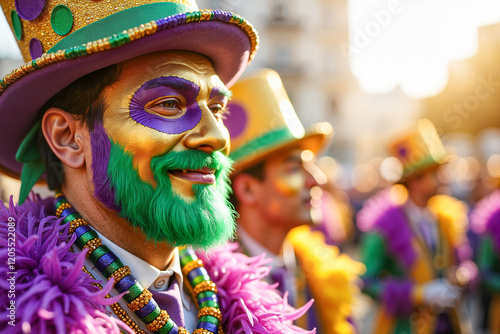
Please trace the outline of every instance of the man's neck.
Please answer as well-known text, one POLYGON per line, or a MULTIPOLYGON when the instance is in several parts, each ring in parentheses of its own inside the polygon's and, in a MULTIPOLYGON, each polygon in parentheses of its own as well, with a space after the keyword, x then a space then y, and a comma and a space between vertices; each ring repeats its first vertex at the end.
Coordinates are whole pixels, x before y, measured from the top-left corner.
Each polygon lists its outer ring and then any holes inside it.
POLYGON ((280 255, 282 251, 282 247, 287 234, 279 225, 263 220, 256 212, 256 210, 240 210, 240 216, 238 223, 244 228, 248 235, 275 255, 280 255))
POLYGON ((89 224, 100 233, 117 245, 122 248, 157 268, 162 271, 167 268, 173 257, 173 247, 165 243, 157 243, 153 240, 147 240, 146 236, 139 228, 135 228, 125 219, 121 217, 115 212, 103 207, 99 201, 93 197, 86 187, 86 184, 79 183, 81 187, 86 189, 75 189, 75 187, 69 187, 63 184, 62 190, 68 201, 89 224))

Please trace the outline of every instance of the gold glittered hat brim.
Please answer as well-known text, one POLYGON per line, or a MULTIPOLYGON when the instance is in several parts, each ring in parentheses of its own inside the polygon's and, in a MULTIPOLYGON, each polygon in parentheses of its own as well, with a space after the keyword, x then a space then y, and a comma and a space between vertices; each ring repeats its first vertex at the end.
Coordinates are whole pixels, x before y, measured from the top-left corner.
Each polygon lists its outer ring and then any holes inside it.
POLYGON ((96 41, 51 53, 45 53, 41 57, 27 63, 7 74, 0 82, 0 132, 2 136, 0 143, 0 171, 13 177, 19 177, 22 165, 14 159, 21 142, 39 118, 40 108, 53 96, 77 79, 96 70, 149 53, 171 50, 180 50, 196 52, 205 56, 211 61, 215 71, 222 81, 229 87, 237 80, 258 49, 258 36, 253 26, 241 17, 235 14, 218 10, 202 10, 179 14, 147 23, 96 41))
MULTIPOLYGON (((275 142, 268 145, 261 145, 258 140, 254 141, 256 144, 252 150, 241 156, 234 160, 232 177, 243 171, 260 163, 270 157, 285 151, 297 148, 304 150, 308 150, 312 152, 316 155, 320 155, 330 144, 333 138, 333 132, 330 125, 326 131, 320 124, 330 124, 326 123, 317 123, 310 132, 300 138, 286 138, 282 141, 275 142)), ((232 152, 229 157, 235 158, 235 153, 238 157, 238 152, 232 152)))

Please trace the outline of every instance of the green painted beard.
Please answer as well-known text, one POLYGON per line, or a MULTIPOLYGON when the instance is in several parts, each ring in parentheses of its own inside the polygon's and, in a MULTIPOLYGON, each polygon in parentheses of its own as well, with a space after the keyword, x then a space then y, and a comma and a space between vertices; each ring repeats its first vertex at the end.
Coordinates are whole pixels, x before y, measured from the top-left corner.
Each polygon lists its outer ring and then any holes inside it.
POLYGON ((167 242, 174 246, 187 245, 205 249, 222 244, 234 236, 235 228, 235 217, 236 213, 228 200, 230 188, 230 183, 228 175, 231 165, 230 159, 219 152, 208 154, 199 150, 192 150, 181 152, 170 152, 162 156, 154 157, 151 162, 151 167, 157 184, 156 188, 141 179, 137 171, 133 166, 133 159, 131 154, 125 151, 123 147, 111 140, 111 147, 107 172, 111 186, 115 194, 115 202, 120 209, 120 216, 126 219, 135 227, 139 227, 146 235, 150 239, 160 242, 167 242), (187 169, 195 170, 207 167, 215 170, 216 184, 194 184, 192 188, 194 195, 194 201, 187 202, 173 191, 167 171, 187 169))

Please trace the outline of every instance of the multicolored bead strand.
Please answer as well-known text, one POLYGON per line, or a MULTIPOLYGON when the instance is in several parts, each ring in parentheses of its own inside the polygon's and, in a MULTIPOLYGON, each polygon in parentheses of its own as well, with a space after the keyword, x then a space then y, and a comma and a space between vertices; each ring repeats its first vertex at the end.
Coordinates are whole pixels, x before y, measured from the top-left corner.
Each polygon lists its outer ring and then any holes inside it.
MULTIPOLYGON (((97 234, 69 203, 61 193, 57 192, 55 199, 56 216, 62 219, 62 223, 70 223, 70 231, 76 235, 75 245, 81 249, 88 248, 87 257, 106 279, 115 278, 114 288, 120 293, 129 292, 122 297, 128 304, 128 306, 145 325, 148 330, 156 334, 188 334, 189 332, 184 328, 177 326, 165 310, 161 310, 149 290, 142 287, 132 274, 129 267, 124 265, 118 257, 104 244, 97 234)), ((216 285, 212 281, 201 260, 197 258, 193 250, 189 248, 184 248, 179 251, 182 270, 187 287, 199 309, 197 327, 193 334, 224 334, 221 327, 222 319, 216 285)), ((115 304, 112 310, 134 330, 140 328, 135 324, 130 326, 131 319, 123 314, 124 310, 115 304)))

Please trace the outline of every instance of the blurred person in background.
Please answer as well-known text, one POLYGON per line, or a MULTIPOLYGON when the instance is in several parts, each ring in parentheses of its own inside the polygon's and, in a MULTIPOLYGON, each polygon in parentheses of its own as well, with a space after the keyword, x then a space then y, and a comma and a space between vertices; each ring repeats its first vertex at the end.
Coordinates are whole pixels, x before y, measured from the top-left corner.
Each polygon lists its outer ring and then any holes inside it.
POLYGON ((232 87, 233 97, 228 105, 229 115, 225 121, 231 136, 232 150, 230 156, 235 162, 234 171, 231 175, 233 191, 233 202, 239 215, 237 232, 241 250, 249 255, 256 256, 264 253, 272 259, 271 278, 285 294, 292 305, 303 305, 311 296, 316 301, 308 313, 296 322, 298 326, 308 329, 316 327, 319 333, 354 333, 355 329, 351 323, 351 304, 359 289, 356 284, 358 274, 362 272, 364 266, 339 253, 338 247, 326 245, 323 233, 311 231, 311 225, 321 219, 321 200, 323 192, 319 185, 326 183, 326 177, 315 163, 316 156, 329 142, 332 132, 331 124, 319 122, 310 133, 306 133, 291 104, 278 74, 271 70, 264 69, 254 75, 241 80, 232 87))
POLYGON ((313 230, 318 230, 324 234, 326 243, 341 247, 353 240, 355 233, 355 227, 353 221, 353 210, 350 204, 350 200, 347 194, 336 186, 335 182, 341 167, 337 161, 333 158, 328 156, 319 157, 317 164, 326 176, 326 182, 320 186, 322 191, 321 198, 321 205, 320 207, 321 213, 319 222, 316 222, 312 227, 313 230))
POLYGON ((460 300, 464 289, 476 273, 466 235, 467 227, 467 208, 465 204, 451 197, 437 194, 439 186, 437 171, 447 158, 447 154, 431 121, 423 119, 418 121, 415 129, 404 134, 394 140, 390 146, 391 153, 397 160, 401 177, 398 183, 380 192, 365 202, 357 217, 358 227, 365 233, 362 237, 360 246, 361 259, 368 269, 363 277, 364 291, 378 302, 379 308, 373 329, 373 333, 469 333, 473 330, 465 309, 460 300))
POLYGON ((496 189, 491 193, 478 202, 471 214, 471 226, 473 231, 480 236, 480 240, 476 256, 476 261, 479 271, 481 282, 481 288, 482 316, 481 329, 492 333, 500 333, 500 258, 498 254, 500 254, 500 155, 494 154, 488 160, 489 183, 495 185, 496 189))

